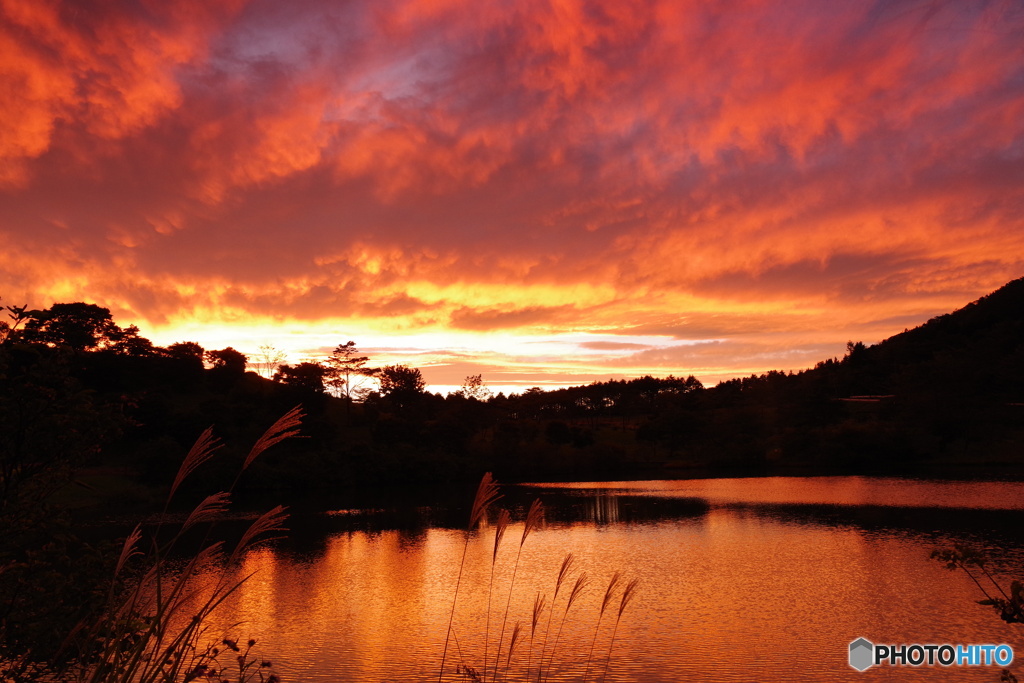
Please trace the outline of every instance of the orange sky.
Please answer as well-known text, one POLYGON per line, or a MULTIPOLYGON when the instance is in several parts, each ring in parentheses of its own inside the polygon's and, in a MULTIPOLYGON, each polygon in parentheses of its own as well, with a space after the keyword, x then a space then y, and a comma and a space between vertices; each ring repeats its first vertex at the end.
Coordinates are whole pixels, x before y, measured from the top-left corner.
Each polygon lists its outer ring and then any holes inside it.
POLYGON ((848 339, 872 343, 962 305, 1024 273, 1024 9, 1018 1, 614 0, 401 1, 0 0, 0 296, 6 304, 95 301, 160 344, 186 340, 249 351, 266 342, 289 351, 293 360, 316 356, 352 338, 379 361, 416 364, 436 388, 479 372, 495 387, 545 386, 643 374, 695 374, 705 382, 772 369, 799 369, 842 353, 848 339))

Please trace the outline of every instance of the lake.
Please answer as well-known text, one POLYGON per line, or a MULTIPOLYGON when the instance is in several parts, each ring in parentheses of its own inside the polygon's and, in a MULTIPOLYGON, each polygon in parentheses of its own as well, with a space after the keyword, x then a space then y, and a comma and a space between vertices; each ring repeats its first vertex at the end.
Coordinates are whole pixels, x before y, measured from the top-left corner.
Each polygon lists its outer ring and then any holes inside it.
POLYGON ((548 681, 704 681, 999 681, 1000 667, 873 667, 861 673, 848 666, 848 644, 859 637, 882 644, 1009 644, 1024 662, 1022 626, 1004 624, 990 608, 977 605, 982 593, 962 571, 948 571, 928 554, 959 541, 986 550, 1001 581, 1024 574, 1024 484, 1005 482, 974 482, 855 477, 763 478, 518 485, 501 488, 513 517, 492 568, 495 520, 469 537, 453 526, 466 519, 468 503, 409 508, 341 509, 295 515, 289 539, 247 553, 237 575, 254 574, 224 606, 211 633, 225 630, 242 639, 255 638, 284 681, 396 682, 437 680, 463 553, 465 558, 446 659, 445 680, 456 682, 455 665, 484 666, 486 633, 487 681, 492 679, 497 643, 502 640, 498 680, 535 680, 541 660, 548 681), (561 587, 552 615, 546 608, 532 629, 533 606, 539 592, 550 606, 559 569, 567 552, 573 553, 575 570, 561 587), (537 497, 547 506, 547 520, 520 545, 526 507, 537 497), (581 571, 592 580, 566 613, 566 598, 581 571), (634 578, 639 581, 635 596, 619 617, 622 584, 634 578), (613 573, 624 578, 602 615, 600 606, 613 573), (522 626, 510 661, 507 648, 517 621, 522 626))

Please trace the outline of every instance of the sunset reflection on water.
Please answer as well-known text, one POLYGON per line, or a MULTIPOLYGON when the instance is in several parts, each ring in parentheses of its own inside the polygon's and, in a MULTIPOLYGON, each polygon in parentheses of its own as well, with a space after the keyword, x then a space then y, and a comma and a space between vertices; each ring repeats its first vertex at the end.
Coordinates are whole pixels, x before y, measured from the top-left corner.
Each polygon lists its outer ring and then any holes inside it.
MULTIPOLYGON (((608 666, 608 681, 756 681, 998 680, 998 668, 874 668, 860 674, 847 666, 847 643, 860 636, 884 643, 1008 643, 1024 653, 1020 635, 975 601, 980 597, 968 578, 927 559, 931 549, 965 538, 997 550, 1002 567, 1020 567, 1021 539, 1008 537, 1005 528, 984 528, 996 507, 1011 528, 1020 526, 1019 484, 930 482, 844 478, 623 483, 557 485, 518 489, 505 502, 539 493, 553 509, 571 499, 577 519, 552 509, 550 522, 530 536, 523 547, 505 631, 501 671, 514 621, 521 621, 524 629, 509 670, 509 680, 523 680, 528 660, 535 673, 546 623, 543 616, 530 646, 530 612, 538 590, 551 599, 558 565, 570 550, 594 582, 568 614, 552 667, 551 681, 582 681, 605 587, 615 570, 641 581, 638 596, 623 614, 608 666), (971 532, 921 528, 915 517, 900 517, 900 511, 929 502, 949 508, 961 490, 964 508, 948 510, 961 518, 972 509, 981 514, 971 532), (658 497, 703 498, 707 507, 668 508, 658 518, 658 497), (893 506, 893 523, 862 524, 859 515, 885 504, 893 506), (834 507, 850 518, 818 518, 818 506, 834 507), (639 496, 647 502, 640 509, 630 503, 639 496)), ((465 536, 457 530, 426 527, 421 529, 332 530, 314 550, 287 543, 249 553, 237 575, 255 573, 226 605, 216 629, 245 621, 232 632, 241 637, 255 637, 286 681, 436 681, 465 536)), ((456 612, 447 670, 461 661, 481 668, 494 528, 484 528, 470 538, 456 612)), ((520 521, 509 528, 495 564, 488 655, 492 664, 522 527, 520 521)), ((615 620, 606 612, 598 632, 588 680, 601 680, 615 620)), ((565 605, 565 585, 556 606, 548 651, 565 605)), ((944 522, 925 510, 934 528, 944 522)))

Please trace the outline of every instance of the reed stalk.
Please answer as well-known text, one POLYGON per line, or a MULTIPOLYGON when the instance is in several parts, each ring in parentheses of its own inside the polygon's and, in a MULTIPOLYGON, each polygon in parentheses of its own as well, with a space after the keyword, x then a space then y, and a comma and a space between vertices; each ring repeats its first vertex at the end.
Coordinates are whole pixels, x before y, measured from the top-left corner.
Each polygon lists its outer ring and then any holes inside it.
POLYGON ((511 602, 511 599, 523 546, 532 531, 543 521, 544 513, 543 505, 538 498, 532 502, 526 518, 509 587, 508 594, 496 656, 495 665, 492 681, 496 681, 498 661, 511 602))
POLYGON ((442 681, 448 646, 450 640, 455 611, 471 533, 486 515, 490 506, 500 498, 496 484, 490 471, 483 476, 477 489, 469 520, 464 536, 464 547, 452 603, 440 668, 439 669, 438 683, 442 681))
POLYGON ((530 640, 526 670, 526 680, 530 681, 530 672, 532 660, 532 654, 535 635, 541 614, 542 614, 546 603, 546 596, 543 596, 538 590, 533 606, 531 618, 531 625, 530 640))
POLYGON ((638 579, 634 578, 627 583, 623 591, 615 623, 609 645, 608 654, 602 679, 603 681, 607 681, 607 674, 618 626, 624 611, 634 597, 639 581, 638 579))
POLYGON ((586 572, 581 572, 578 576, 569 594, 564 612, 560 622, 556 637, 549 660, 548 669, 549 674, 554 662, 554 658, 567 615, 573 605, 589 584, 590 580, 586 572))
MULTIPOLYGON (((69 648, 73 640, 85 643, 87 648, 62 680, 74 680, 80 683, 166 683, 179 680, 190 681, 214 675, 219 681, 228 671, 217 666, 218 649, 212 645, 200 650, 199 643, 206 633, 210 615, 252 576, 229 580, 229 569, 247 549, 267 539, 268 535, 284 531, 285 508, 278 506, 258 518, 239 539, 212 589, 204 594, 192 584, 194 577, 204 566, 223 559, 222 543, 201 542, 201 550, 191 556, 180 571, 171 567, 171 551, 185 533, 199 524, 215 522, 230 506, 230 493, 219 492, 206 497, 189 514, 173 536, 161 545, 158 539, 167 514, 162 515, 148 553, 141 552, 142 528, 137 525, 125 540, 113 574, 104 614, 92 624, 80 624, 65 642, 69 648), (149 565, 132 588, 122 593, 123 575, 139 556, 145 556, 149 565), (183 611, 193 609, 189 617, 183 611)), ((163 510, 165 514, 181 483, 221 447, 209 428, 202 433, 184 459, 172 484, 163 510)), ((297 407, 276 423, 255 445, 243 467, 269 447, 296 434, 303 415, 297 407)), ((263 674, 270 662, 261 662, 258 667, 250 657, 254 640, 244 650, 231 641, 225 640, 239 656, 233 658, 238 669, 237 680, 242 683, 256 679, 269 683, 278 679, 273 673, 263 674)))
POLYGON ((615 590, 620 580, 621 576, 620 572, 616 571, 612 576, 603 597, 591 647, 588 655, 586 667, 582 683, 586 683, 587 678, 592 659, 593 653, 600 628, 601 621, 604 613, 612 598, 615 590))
MULTIPOLYGON (((496 560, 500 544, 511 520, 511 516, 507 509, 502 508, 499 511, 497 520, 495 526, 495 535, 488 591, 487 612, 485 618, 484 656, 483 671, 486 673, 487 668, 489 639, 489 627, 493 589, 493 585, 496 560)), ((496 667, 499 654, 496 654, 496 667)))
MULTIPOLYGON (((526 516, 510 578, 500 633, 493 659, 490 653, 490 624, 498 553, 510 523, 510 515, 506 509, 499 510, 496 522, 488 580, 487 611, 485 616, 483 665, 477 669, 465 662, 454 626, 454 617, 471 535, 478 524, 486 518, 488 508, 500 497, 491 475, 487 474, 480 483, 465 534, 463 551, 453 597, 438 683, 442 682, 449 643, 453 638, 459 651, 459 661, 453 672, 470 683, 496 683, 500 681, 521 680, 531 683, 544 683, 554 672, 562 632, 570 612, 591 583, 587 571, 579 572, 568 591, 561 591, 575 572, 575 556, 571 551, 564 556, 555 580, 554 591, 550 604, 545 595, 538 591, 534 600, 530 619, 529 650, 524 676, 512 676, 512 662, 525 637, 523 621, 516 621, 512 627, 507 650, 503 650, 505 634, 511 611, 511 601, 525 542, 544 520, 544 508, 539 500, 533 501, 526 516), (548 648, 558 597, 564 592, 568 592, 557 627, 553 644, 548 648), (533 651, 545 610, 548 614, 535 673, 533 670, 533 651)), ((594 663, 593 659, 605 612, 609 611, 622 583, 622 574, 616 570, 609 580, 599 610, 582 680, 586 683, 594 663)), ((633 598, 638 582, 634 579, 628 583, 622 593, 608 651, 609 660, 623 612, 633 598)), ((606 661, 604 675, 606 679, 608 666, 606 661)))
POLYGON ((571 573, 575 560, 574 553, 568 552, 561 563, 556 579, 553 598, 549 611, 545 634, 542 644, 541 656, 538 665, 538 682, 542 680, 545 653, 547 648, 547 641, 550 634, 551 623, 555 606, 561 586, 571 573))
POLYGON ((521 622, 517 621, 514 626, 510 639, 509 650, 507 657, 504 676, 507 680, 508 673, 515 648, 518 643, 519 642, 522 628, 521 622))

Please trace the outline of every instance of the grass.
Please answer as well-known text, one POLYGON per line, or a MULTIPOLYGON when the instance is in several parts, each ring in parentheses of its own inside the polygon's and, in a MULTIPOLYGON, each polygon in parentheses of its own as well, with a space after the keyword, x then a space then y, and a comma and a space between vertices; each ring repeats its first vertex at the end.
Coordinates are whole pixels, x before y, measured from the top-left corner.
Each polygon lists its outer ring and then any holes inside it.
MULTIPOLYGON (((138 525, 124 541, 110 580, 106 606, 99 617, 79 623, 60 648, 70 663, 59 669, 23 667, 21 680, 56 680, 78 683, 186 683, 200 680, 239 683, 275 683, 279 680, 269 662, 256 655, 256 640, 241 643, 228 637, 211 633, 208 625, 214 612, 252 576, 237 579, 232 569, 249 548, 285 531, 286 510, 279 505, 257 518, 229 549, 222 541, 210 542, 213 527, 230 510, 232 493, 242 473, 263 451, 297 434, 303 415, 297 407, 275 422, 253 446, 230 488, 207 495, 177 526, 167 523, 167 511, 183 483, 215 455, 221 446, 210 428, 203 432, 183 460, 164 503, 162 521, 148 534, 138 525), (181 560, 175 551, 187 533, 193 538, 198 531, 203 538, 198 551, 181 560), (195 577, 215 575, 214 581, 197 582, 195 577)), ((508 510, 497 509, 488 588, 482 662, 469 662, 453 626, 470 542, 479 525, 488 519, 501 495, 489 472, 479 485, 464 533, 463 553, 453 595, 438 681, 453 673, 457 678, 482 683, 505 681, 545 682, 579 659, 558 650, 569 614, 581 620, 587 617, 574 608, 592 583, 586 571, 576 572, 575 556, 568 552, 554 577, 552 598, 538 589, 528 618, 512 620, 512 599, 524 547, 532 534, 544 525, 544 508, 538 499, 532 503, 525 517, 507 588, 495 584, 495 567, 512 517, 508 510), (495 643, 491 628, 493 598, 503 587, 505 600, 495 643), (455 668, 445 669, 452 643, 459 654, 455 668), (523 665, 516 659, 525 642, 530 650, 523 665), (547 648, 557 614, 557 626, 552 645, 547 648), (539 642, 539 657, 533 651, 539 642)), ((618 594, 620 602, 601 678, 606 678, 619 623, 636 590, 637 580, 629 581, 619 595, 622 578, 617 571, 608 583, 595 620, 582 678, 590 676, 601 624, 618 594)))
MULTIPOLYGON (((222 541, 210 542, 212 528, 229 508, 238 476, 228 490, 210 494, 191 510, 183 523, 172 529, 162 520, 150 535, 137 525, 124 542, 111 579, 106 606, 99 617, 79 624, 62 645, 63 653, 71 652, 70 663, 58 670, 36 671, 38 679, 85 683, 185 683, 198 680, 275 683, 278 679, 269 661, 256 656, 254 639, 242 644, 226 636, 214 637, 207 628, 212 613, 249 578, 233 579, 231 569, 249 548, 285 531, 286 509, 278 505, 257 518, 228 550, 222 541), (186 533, 199 529, 203 540, 199 551, 190 555, 181 567, 174 552, 186 533), (216 580, 206 585, 194 580, 202 572, 219 571, 216 580)), ((183 460, 165 501, 163 519, 181 484, 216 453, 221 445, 209 428, 202 433, 183 460)), ((303 415, 298 406, 273 424, 252 447, 238 475, 268 448, 297 434, 303 415)))
POLYGON ((522 681, 532 683, 544 683, 556 675, 561 677, 570 666, 580 666, 584 682, 591 676, 595 650, 605 613, 614 608, 617 598, 618 607, 601 676, 606 681, 616 636, 623 614, 636 595, 639 580, 631 579, 623 584, 621 572, 614 572, 608 583, 595 618, 590 646, 583 665, 578 664, 580 657, 566 654, 559 650, 563 631, 571 612, 576 619, 586 619, 587 615, 574 609, 592 584, 587 571, 576 572, 576 558, 571 552, 566 554, 555 576, 550 601, 543 591, 538 590, 528 617, 514 622, 506 645, 505 636, 511 616, 512 597, 523 549, 530 535, 544 524, 544 507, 538 499, 533 502, 523 521, 523 529, 513 563, 496 646, 491 654, 491 612, 495 587, 495 568, 502 543, 511 522, 511 514, 505 509, 494 510, 495 522, 493 526, 494 539, 487 583, 486 615, 483 622, 483 662, 469 662, 453 626, 470 540, 477 527, 488 518, 492 507, 501 497, 496 483, 488 472, 481 480, 467 526, 464 530, 464 544, 437 681, 442 683, 447 673, 473 683, 496 683, 500 681, 522 681), (524 642, 524 622, 529 626, 528 654, 524 665, 515 666, 516 648, 524 642), (458 662, 450 672, 445 669, 451 640, 457 644, 458 662), (548 645, 556 615, 557 627, 550 649, 548 645), (535 661, 533 648, 540 639, 540 654, 535 661), (543 636, 538 636, 546 613, 546 623, 543 636))

